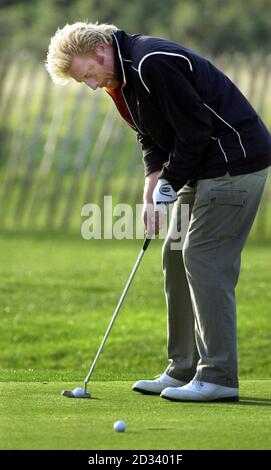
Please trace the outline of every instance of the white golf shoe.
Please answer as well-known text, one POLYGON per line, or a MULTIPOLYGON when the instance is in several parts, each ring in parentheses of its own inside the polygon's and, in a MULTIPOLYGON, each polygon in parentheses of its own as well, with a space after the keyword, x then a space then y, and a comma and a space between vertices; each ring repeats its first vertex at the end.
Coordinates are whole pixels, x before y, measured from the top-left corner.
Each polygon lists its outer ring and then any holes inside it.
POLYGON ((181 387, 187 383, 176 379, 175 379, 164 373, 157 378, 153 380, 142 380, 138 381, 133 385, 132 389, 143 394, 147 394, 160 395, 163 390, 168 387, 181 387))
POLYGON ((170 387, 164 389, 160 396, 163 398, 174 401, 186 401, 199 402, 220 401, 224 401, 235 402, 239 401, 239 389, 237 388, 228 387, 210 383, 193 380, 188 383, 188 384, 181 387, 174 388, 170 387))

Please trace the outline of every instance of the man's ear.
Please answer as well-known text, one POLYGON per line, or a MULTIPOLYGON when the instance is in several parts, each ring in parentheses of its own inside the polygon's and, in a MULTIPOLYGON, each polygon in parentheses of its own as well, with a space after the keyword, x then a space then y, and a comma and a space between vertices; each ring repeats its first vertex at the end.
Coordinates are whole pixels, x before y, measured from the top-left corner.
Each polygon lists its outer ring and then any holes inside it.
POLYGON ((101 43, 102 44, 98 44, 95 49, 95 52, 97 56, 102 57, 103 57, 105 52, 105 48, 103 44, 101 43))

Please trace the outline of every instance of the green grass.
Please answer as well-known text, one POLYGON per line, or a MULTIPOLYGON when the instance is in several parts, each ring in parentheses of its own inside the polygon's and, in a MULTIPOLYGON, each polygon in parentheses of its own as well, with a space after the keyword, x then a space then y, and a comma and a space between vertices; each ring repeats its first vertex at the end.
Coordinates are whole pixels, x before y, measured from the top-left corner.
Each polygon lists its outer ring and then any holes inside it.
POLYGON ((271 260, 270 243, 249 243, 244 251, 241 275, 237 290, 240 371, 242 404, 176 404, 154 397, 145 397, 131 392, 130 387, 134 380, 159 374, 166 366, 166 322, 160 254, 161 242, 153 241, 142 262, 94 372, 91 388, 95 400, 85 401, 63 399, 60 394, 62 388, 81 385, 103 337, 117 303, 142 245, 141 241, 84 241, 78 236, 23 235, 6 233, 0 236, 0 298, 1 320, 0 381, 0 447, 4 449, 12 448, 139 449, 167 449, 270 448, 270 361, 270 270, 271 260), (113 432, 112 425, 116 419, 124 419, 128 426, 124 435, 113 432))
POLYGON ((180 449, 271 449, 270 418, 270 391, 271 381, 242 381, 241 386, 241 401, 237 404, 210 403, 202 404, 168 402, 158 397, 141 395, 130 391, 130 381, 93 382, 90 389, 92 394, 92 400, 82 400, 68 399, 61 396, 60 391, 65 385, 71 388, 79 384, 55 382, 49 383, 0 383, 1 398, 0 419, 0 449, 7 449, 180 449), (113 423, 120 418, 128 425, 125 433, 116 433, 113 429, 113 423))
MULTIPOLYGON (((121 293, 137 257, 142 242, 88 242, 76 237, 25 237, 8 236, 1 239, 1 253, 0 257, 1 275, 1 298, 2 336, 0 358, 1 368, 45 369, 74 370, 77 376, 85 372, 103 337, 121 293)), ((106 375, 121 372, 135 376, 137 372, 153 373, 165 365, 165 338, 166 318, 163 309, 163 284, 160 267, 160 248, 153 243, 153 249, 149 251, 131 288, 106 346, 98 372, 101 379, 106 375), (153 324, 156 318, 157 323, 154 329, 153 324)))
MULTIPOLYGON (((141 241, 86 241, 77 236, 71 237, 42 235, 28 236, 6 234, 0 237, 0 288, 1 334, 0 369, 29 369, 29 378, 39 370, 57 370, 64 374, 74 371, 75 379, 84 375, 102 339, 141 247, 141 241)), ((139 374, 156 375, 166 366, 166 319, 160 256, 161 241, 155 240, 151 244, 142 262, 116 321, 95 372, 95 377, 101 379, 115 378, 116 373, 132 379, 139 374)), ((244 251, 241 276, 237 290, 240 364, 240 375, 244 378, 270 378, 270 364, 271 360, 269 324, 270 320, 270 310, 271 252, 269 243, 262 244, 250 243, 244 251)))

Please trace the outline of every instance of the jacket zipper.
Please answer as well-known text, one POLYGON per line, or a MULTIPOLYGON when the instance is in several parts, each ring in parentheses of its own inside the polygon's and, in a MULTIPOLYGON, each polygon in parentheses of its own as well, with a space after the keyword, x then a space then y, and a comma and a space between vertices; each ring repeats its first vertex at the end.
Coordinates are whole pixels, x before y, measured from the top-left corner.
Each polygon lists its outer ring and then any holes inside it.
POLYGON ((139 132, 144 135, 148 135, 140 129, 134 118, 130 108, 128 105, 127 101, 124 94, 123 90, 121 88, 121 92, 126 105, 129 112, 134 123, 135 127, 135 129, 139 132))

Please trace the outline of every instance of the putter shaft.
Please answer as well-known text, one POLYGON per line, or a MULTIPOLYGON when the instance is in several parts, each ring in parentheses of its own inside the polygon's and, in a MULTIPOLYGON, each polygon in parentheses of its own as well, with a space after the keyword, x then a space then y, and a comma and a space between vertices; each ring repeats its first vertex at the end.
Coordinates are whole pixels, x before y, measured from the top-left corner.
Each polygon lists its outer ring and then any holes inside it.
POLYGON ((135 264, 128 280, 119 301, 111 320, 108 327, 101 344, 94 359, 90 369, 85 379, 84 384, 84 388, 86 394, 87 392, 87 385, 89 382, 97 361, 110 332, 122 304, 129 288, 131 283, 138 268, 146 250, 151 240, 151 238, 146 234, 143 245, 135 264))

